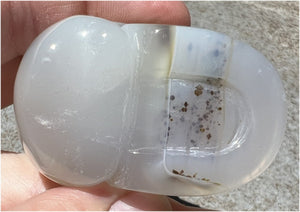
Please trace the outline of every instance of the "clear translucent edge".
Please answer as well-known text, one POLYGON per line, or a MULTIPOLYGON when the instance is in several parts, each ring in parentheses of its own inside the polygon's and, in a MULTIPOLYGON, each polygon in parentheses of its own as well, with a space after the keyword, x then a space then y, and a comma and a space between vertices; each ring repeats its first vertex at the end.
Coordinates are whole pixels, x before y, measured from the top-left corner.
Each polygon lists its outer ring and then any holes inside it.
POLYGON ((265 57, 248 45, 218 33, 203 29, 173 26, 136 24, 124 25, 93 17, 75 16, 64 20, 49 28, 36 39, 26 53, 19 68, 15 88, 14 103, 19 130, 26 150, 45 176, 61 184, 79 186, 90 186, 106 181, 113 186, 127 189, 167 195, 204 195, 227 191, 248 182, 260 174, 270 165, 279 149, 285 128, 286 116, 285 97, 281 81, 275 70, 265 57))

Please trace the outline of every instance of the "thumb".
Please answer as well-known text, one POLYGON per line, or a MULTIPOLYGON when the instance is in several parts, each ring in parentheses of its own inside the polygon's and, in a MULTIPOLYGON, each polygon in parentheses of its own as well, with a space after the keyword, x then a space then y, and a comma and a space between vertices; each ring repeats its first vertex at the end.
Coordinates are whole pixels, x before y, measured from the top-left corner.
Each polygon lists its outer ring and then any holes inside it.
POLYGON ((28 210, 33 211, 38 210, 53 211, 51 210, 68 211, 72 211, 77 210, 81 211, 90 210, 100 210, 102 211, 110 209, 111 205, 123 196, 127 194, 128 191, 111 187, 107 183, 103 183, 91 188, 80 188, 62 187, 58 187, 47 190, 45 192, 38 194, 11 209, 21 211, 28 210))

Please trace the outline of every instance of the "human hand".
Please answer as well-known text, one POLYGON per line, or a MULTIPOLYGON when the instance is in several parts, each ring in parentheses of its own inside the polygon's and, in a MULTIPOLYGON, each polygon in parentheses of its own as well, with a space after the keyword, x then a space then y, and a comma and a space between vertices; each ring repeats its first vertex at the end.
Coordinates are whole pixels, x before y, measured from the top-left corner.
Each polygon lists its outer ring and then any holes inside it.
MULTIPOLYGON (((78 14, 98 16, 104 18, 115 21, 123 22, 158 23, 165 24, 190 25, 190 19, 189 14, 183 3, 179 2, 2 2, 1 8, 2 20, 2 69, 1 74, 2 82, 1 108, 12 104, 13 94, 13 85, 18 66, 24 53, 32 41, 39 33, 52 24, 62 19, 72 15, 78 14)), ((119 210, 185 210, 200 209, 186 207, 165 196, 129 191, 112 187, 105 183, 99 185, 91 188, 76 188, 61 186, 43 177, 24 154, 15 154, 1 153, 2 167, 2 183, 1 190, 2 203, 1 210, 8 210, 119 210)))

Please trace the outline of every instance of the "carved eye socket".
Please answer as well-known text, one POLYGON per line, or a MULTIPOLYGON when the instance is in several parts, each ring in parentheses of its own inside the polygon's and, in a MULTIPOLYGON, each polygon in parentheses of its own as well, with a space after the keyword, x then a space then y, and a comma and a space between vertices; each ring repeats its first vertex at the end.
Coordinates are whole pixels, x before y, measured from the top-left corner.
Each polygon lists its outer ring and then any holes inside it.
POLYGON ((77 186, 90 186, 106 181, 114 186, 133 190, 170 195, 205 195, 229 190, 249 181, 264 171, 270 164, 278 151, 285 128, 286 110, 283 88, 279 76, 264 56, 249 46, 219 33, 203 29, 165 25, 121 24, 94 17, 84 16, 74 16, 55 24, 42 33, 32 44, 24 56, 18 72, 15 87, 14 105, 20 134, 27 152, 34 160, 44 175, 61 184, 77 186))

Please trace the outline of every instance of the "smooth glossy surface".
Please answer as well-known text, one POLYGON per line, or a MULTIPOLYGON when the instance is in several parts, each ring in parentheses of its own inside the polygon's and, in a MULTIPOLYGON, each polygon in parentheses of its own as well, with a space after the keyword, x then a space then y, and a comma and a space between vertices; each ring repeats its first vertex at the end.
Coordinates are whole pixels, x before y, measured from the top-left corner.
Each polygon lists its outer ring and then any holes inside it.
POLYGON ((114 186, 133 190, 172 195, 202 195, 216 193, 231 189, 249 181, 264 171, 270 164, 278 151, 285 128, 286 109, 283 88, 277 73, 263 55, 244 43, 233 40, 227 36, 209 30, 175 26, 136 24, 121 24, 94 17, 82 16, 74 16, 55 24, 42 33, 32 44, 26 53, 20 66, 15 86, 15 111, 21 137, 26 147, 26 152, 30 154, 44 175, 61 184, 80 186, 90 186, 106 181, 114 186))

